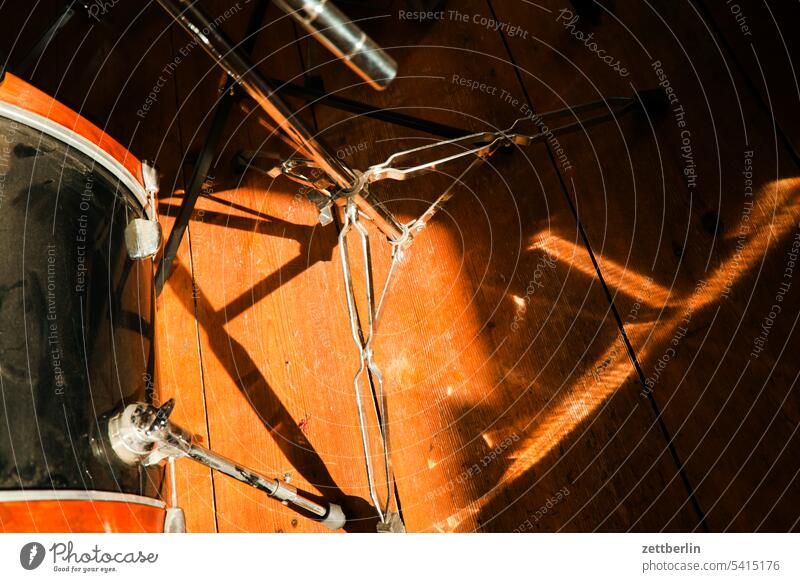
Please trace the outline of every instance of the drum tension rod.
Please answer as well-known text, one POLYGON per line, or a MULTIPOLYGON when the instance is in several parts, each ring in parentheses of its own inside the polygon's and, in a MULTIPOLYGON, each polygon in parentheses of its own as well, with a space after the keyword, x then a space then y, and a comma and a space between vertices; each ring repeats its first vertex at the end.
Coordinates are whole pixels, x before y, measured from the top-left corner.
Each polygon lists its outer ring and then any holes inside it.
MULTIPOLYGON (((191 433, 168 420, 176 404, 173 398, 158 408, 143 402, 127 405, 123 411, 111 417, 108 422, 108 435, 111 447, 119 458, 128 465, 153 466, 167 459, 171 468, 176 458, 189 458, 262 491, 286 505, 291 505, 301 510, 312 519, 333 530, 342 528, 346 521, 341 507, 333 503, 322 503, 311 500, 285 481, 270 478, 197 444, 191 433)), ((173 487, 173 505, 170 509, 172 518, 178 522, 182 521, 182 512, 176 512, 175 495, 173 487)), ((174 484, 174 469, 170 474, 174 484)))

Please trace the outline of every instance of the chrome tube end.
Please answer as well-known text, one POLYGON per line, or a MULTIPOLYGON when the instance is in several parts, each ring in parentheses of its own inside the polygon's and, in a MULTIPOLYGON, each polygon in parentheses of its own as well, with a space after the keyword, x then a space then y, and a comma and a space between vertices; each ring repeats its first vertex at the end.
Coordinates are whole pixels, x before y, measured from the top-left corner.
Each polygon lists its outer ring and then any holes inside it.
POLYGON ((376 90, 384 90, 397 75, 397 63, 361 29, 328 0, 276 0, 276 4, 295 19, 311 36, 322 44, 376 90))
POLYGON ((346 522, 346 518, 342 509, 338 504, 330 503, 328 507, 328 512, 325 517, 321 522, 326 527, 332 530, 337 530, 343 528, 346 522))
POLYGON ((387 88, 397 75, 397 62, 367 37, 364 48, 350 57, 345 59, 346 64, 361 77, 374 89, 381 91, 387 88))

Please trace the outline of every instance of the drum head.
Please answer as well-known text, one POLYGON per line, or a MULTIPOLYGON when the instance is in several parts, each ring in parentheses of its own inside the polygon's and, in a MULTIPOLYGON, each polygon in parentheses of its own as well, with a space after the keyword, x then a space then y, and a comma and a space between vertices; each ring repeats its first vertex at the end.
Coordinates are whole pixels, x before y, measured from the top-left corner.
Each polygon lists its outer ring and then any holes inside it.
POLYGON ((0 501, 3 491, 98 491, 156 497, 161 483, 161 471, 123 465, 105 441, 103 420, 129 403, 152 400, 154 352, 153 340, 154 308, 152 262, 129 260, 124 241, 124 229, 130 220, 144 215, 140 204, 121 179, 86 153, 17 120, 0 117, 0 242, 5 250, 0 255, 0 501))

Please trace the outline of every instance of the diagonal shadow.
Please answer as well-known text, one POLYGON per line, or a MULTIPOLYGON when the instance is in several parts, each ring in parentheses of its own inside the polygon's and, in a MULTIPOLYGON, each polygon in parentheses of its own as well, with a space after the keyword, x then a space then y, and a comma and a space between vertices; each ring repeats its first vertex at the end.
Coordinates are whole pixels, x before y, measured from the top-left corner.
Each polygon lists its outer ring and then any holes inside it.
MULTIPOLYGON (((309 244, 317 227, 293 223, 286 220, 265 215, 248 207, 214 196, 203 196, 207 198, 235 209, 250 213, 258 218, 235 216, 224 212, 203 210, 202 223, 254 233, 264 234, 297 241, 301 246, 300 251, 296 257, 239 295, 219 310, 210 310, 217 314, 224 314, 226 322, 235 318, 278 289, 321 261, 331 261, 336 245, 336 240, 321 241, 322 244, 309 244)), ((179 207, 162 203, 159 206, 159 211, 167 214, 179 207)))
MULTIPOLYGON (((265 234, 297 241, 303 245, 315 227, 296 224, 277 218, 260 215, 258 219, 232 215, 224 212, 203 210, 202 223, 254 233, 265 234)), ((159 203, 159 213, 170 216, 176 216, 179 206, 171 204, 159 203)), ((239 210, 247 210, 244 206, 224 201, 225 204, 239 210)), ((208 198, 223 203, 218 198, 208 198)))
MULTIPOLYGON (((321 458, 252 359, 245 348, 226 331, 223 322, 229 319, 226 310, 232 309, 227 306, 215 311, 202 290, 195 287, 194 300, 185 294, 176 294, 187 311, 195 317, 195 307, 212 316, 196 320, 205 331, 212 351, 260 419, 285 457, 307 482, 312 483, 324 494, 326 498, 340 503, 348 517, 345 531, 375 531, 377 520, 370 504, 361 498, 344 494, 335 482, 321 458)), ((286 266, 282 267, 254 287, 258 292, 246 292, 242 297, 254 295, 264 297, 279 287, 289 276, 294 277, 303 270, 296 258, 288 264, 290 273, 283 273, 286 266)), ((177 260, 169 281, 171 285, 186 286, 193 281, 187 268, 177 260)))
MULTIPOLYGON (((528 421, 514 428, 514 433, 523 436, 480 473, 487 476, 485 494, 433 527, 443 531, 459 531, 469 517, 474 517, 481 531, 504 531, 506 524, 495 518, 526 495, 545 503, 554 490, 544 493, 537 487, 546 477, 536 469, 547 456, 565 455, 558 447, 571 448, 590 429, 592 421, 615 396, 618 388, 630 382, 641 391, 651 389, 643 385, 626 358, 625 348, 620 336, 603 353, 588 370, 528 421), (582 408, 574 407, 575 386, 590 386, 592 376, 597 378, 594 388, 581 394, 582 408), (598 381, 601 375, 607 382, 598 381)), ((601 257, 601 265, 616 293, 643 306, 634 320, 626 318, 622 322, 633 344, 639 346, 637 357, 649 368, 670 344, 688 312, 699 320, 702 314, 713 310, 732 288, 744 285, 762 261, 770 240, 785 241, 795 232, 799 208, 797 194, 800 190, 800 178, 791 178, 769 183, 758 190, 763 209, 761 213, 750 215, 732 228, 729 237, 740 242, 703 280, 703 285, 690 291, 674 292, 636 270, 630 270, 607 257, 601 257), (747 225, 749 235, 741 235, 743 225, 747 225)), ((551 236, 532 246, 528 250, 546 253, 555 261, 568 264, 581 276, 594 278, 594 266, 576 243, 557 236, 551 236)), ((537 514, 530 530, 552 531, 553 522, 562 530, 576 529, 575 515, 549 513, 547 519, 537 514)), ((659 499, 655 498, 650 505, 639 509, 641 515, 630 525, 633 530, 646 530, 650 525, 643 517, 659 499)), ((503 410, 490 403, 485 409, 490 418, 502 418, 503 410)), ((668 530, 676 530, 682 526, 675 519, 664 526, 668 530)), ((598 522, 598 529, 609 530, 604 519, 598 522)), ((606 476, 601 488, 610 483, 610 477, 606 476)), ((711 473, 707 474, 698 482, 701 486, 711 473)), ((588 502, 580 510, 592 509, 588 502)), ((659 457, 667 453, 667 448, 660 450, 659 457)), ((459 412, 454 417, 461 418, 465 413, 459 412)), ((681 507, 690 502, 688 496, 681 507)))

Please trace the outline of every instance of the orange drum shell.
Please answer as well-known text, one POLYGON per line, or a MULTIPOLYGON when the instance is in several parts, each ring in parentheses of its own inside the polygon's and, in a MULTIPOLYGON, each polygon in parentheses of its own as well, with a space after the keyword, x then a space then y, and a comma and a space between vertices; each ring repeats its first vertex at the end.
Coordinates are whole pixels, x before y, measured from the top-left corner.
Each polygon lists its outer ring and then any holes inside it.
POLYGON ((48 119, 70 130, 88 140, 106 152, 127 169, 140 184, 144 186, 141 162, 122 145, 99 128, 68 107, 14 75, 7 73, 0 84, 0 100, 48 119))
MULTIPOLYGON (((0 532, 86 532, 163 532, 165 511, 163 507, 125 501, 72 499, 41 499, 25 501, 12 500, 0 502, 0 532)), ((68 107, 14 75, 7 72, 0 83, 0 100, 47 119, 62 126, 96 145, 122 165, 140 185, 144 186, 141 162, 122 145, 99 128, 68 107)))
POLYGON ((7 533, 99 533, 106 532, 129 533, 163 533, 165 509, 143 504, 114 501, 64 500, 38 500, 36 501, 13 501, 0 503, 0 531, 7 533))

